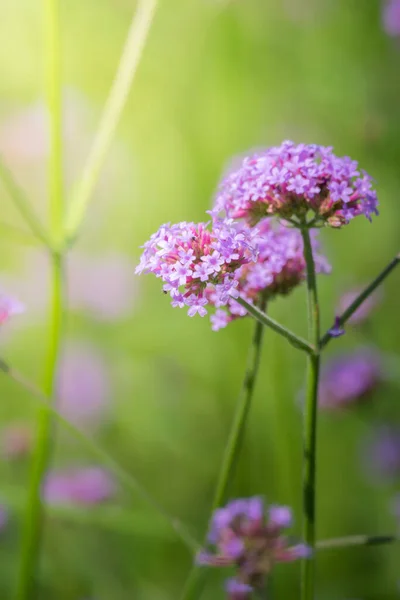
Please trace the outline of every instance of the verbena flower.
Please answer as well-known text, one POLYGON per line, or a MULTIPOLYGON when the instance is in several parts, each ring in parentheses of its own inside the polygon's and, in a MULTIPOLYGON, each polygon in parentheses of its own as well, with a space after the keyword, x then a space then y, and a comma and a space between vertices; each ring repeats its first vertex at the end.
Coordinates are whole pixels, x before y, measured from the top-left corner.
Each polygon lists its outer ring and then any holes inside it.
POLYGON ((197 558, 197 562, 202 565, 219 566, 235 566, 235 578, 228 580, 226 587, 228 598, 232 600, 243 600, 249 598, 253 591, 263 589, 267 578, 276 563, 281 562, 290 562, 297 559, 310 556, 310 549, 303 544, 293 544, 284 532, 292 523, 292 513, 288 507, 280 506, 265 507, 262 499, 258 497, 243 499, 238 499, 215 511, 211 521, 208 537, 208 542, 215 547, 215 552, 201 551, 197 558))
POLYGON ((383 9, 383 25, 385 30, 389 35, 394 36, 400 36, 400 0, 385 0, 385 5, 383 9))
POLYGON ((382 380, 382 371, 381 358, 377 352, 369 348, 362 348, 355 351, 343 354, 333 359, 322 369, 319 387, 319 405, 324 408, 333 409, 340 409, 366 398, 376 387, 382 380))
POLYGON ((364 214, 370 221, 373 214, 378 214, 376 193, 372 189, 372 179, 366 172, 359 169, 358 163, 347 157, 338 157, 333 154, 332 148, 311 144, 296 144, 290 141, 286 141, 277 147, 273 147, 244 158, 240 166, 229 173, 221 183, 215 201, 215 210, 225 211, 227 216, 237 219, 242 218, 253 225, 266 216, 275 215, 283 219, 289 219, 298 224, 304 223, 306 219, 315 226, 326 225, 337 228, 347 223, 356 216, 364 214))
MULTIPOLYGON (((347 323, 355 325, 363 323, 369 316, 381 299, 381 293, 377 291, 367 297, 367 298, 348 320, 347 323)), ((362 290, 362 288, 351 290, 342 295, 339 302, 338 311, 340 313, 344 312, 358 296, 362 290)))
POLYGON ((64 504, 93 505, 103 502, 115 494, 115 485, 113 480, 109 474, 99 467, 87 467, 65 471, 49 473, 44 483, 43 490, 43 496, 46 502, 50 504, 64 504))
POLYGON ((189 316, 199 315, 203 317, 207 314, 206 306, 211 303, 217 307, 226 305, 231 297, 238 297, 238 290, 237 270, 242 266, 256 260, 257 254, 254 245, 254 231, 230 220, 213 219, 212 223, 200 223, 184 222, 174 225, 167 224, 162 226, 144 246, 144 251, 136 271, 137 274, 152 273, 163 281, 163 291, 171 297, 172 307, 187 307, 189 316))
MULTIPOLYGON (((253 237, 258 249, 258 254, 256 262, 247 263, 238 270, 236 277, 239 283, 237 288, 241 296, 251 303, 259 305, 263 299, 267 301, 278 295, 286 295, 306 278, 306 265, 303 253, 303 241, 300 232, 296 229, 286 227, 278 222, 267 219, 263 219, 257 226, 257 234, 253 237)), ((247 311, 233 299, 229 299, 224 309, 219 308, 211 318, 213 330, 217 330, 227 325, 230 321, 246 315, 247 311)), ((312 233, 312 242, 317 272, 327 273, 331 270, 325 258, 318 251, 317 232, 312 233)), ((213 300, 212 293, 209 300, 213 300)))

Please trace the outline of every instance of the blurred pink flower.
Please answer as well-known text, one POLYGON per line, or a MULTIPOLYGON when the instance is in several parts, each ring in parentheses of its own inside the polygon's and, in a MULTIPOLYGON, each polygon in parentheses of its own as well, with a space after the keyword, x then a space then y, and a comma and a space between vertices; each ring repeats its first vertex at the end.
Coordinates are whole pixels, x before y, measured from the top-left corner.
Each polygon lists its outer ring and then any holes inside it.
POLYGON ((106 471, 99 467, 87 467, 64 471, 57 471, 49 473, 43 486, 43 494, 44 500, 50 504, 66 504, 89 505, 97 504, 105 501, 115 494, 115 485, 112 478, 106 471))
POLYGON ((75 342, 68 344, 61 356, 58 378, 58 408, 65 418, 74 423, 81 425, 96 425, 103 419, 108 406, 108 402, 111 395, 110 383, 108 375, 107 363, 93 346, 75 342))
MULTIPOLYGON (((74 251, 69 254, 67 266, 67 307, 72 310, 86 312, 90 317, 105 321, 112 321, 128 316, 136 303, 138 279, 134 277, 134 265, 127 256, 113 251, 100 256, 90 257, 74 251)), ((2 274, 0 280, 2 287, 15 290, 21 298, 27 299, 28 304, 27 319, 31 319, 46 313, 49 299, 49 262, 47 257, 43 252, 31 251, 26 257, 22 268, 18 275, 2 274)))
MULTIPOLYGON (((377 291, 368 297, 347 322, 350 324, 359 324, 365 321, 380 302, 382 298, 382 294, 381 291, 377 291)), ((339 302, 337 313, 340 314, 346 310, 357 297, 359 295, 363 288, 356 288, 358 289, 351 290, 342 295, 339 302)))
POLYGON ((68 264, 69 286, 69 307, 74 310, 80 310, 85 311, 99 320, 109 321, 118 319, 129 314, 136 297, 137 284, 133 274, 133 264, 125 255, 114 253, 96 257, 89 257, 72 253, 68 264))
POLYGON ((4 295, 0 293, 0 325, 6 322, 10 317, 15 315, 24 312, 24 305, 16 299, 9 296, 4 295))
POLYGON ((10 460, 17 459, 24 457, 28 454, 31 448, 32 440, 32 431, 30 425, 23 423, 14 423, 16 424, 11 424, 4 428, 1 435, 1 441, 2 453, 5 458, 10 460))
POLYGON ((382 14, 383 24, 384 28, 387 34, 391 36, 400 36, 400 0, 385 0, 385 4, 383 10, 383 16, 382 14))

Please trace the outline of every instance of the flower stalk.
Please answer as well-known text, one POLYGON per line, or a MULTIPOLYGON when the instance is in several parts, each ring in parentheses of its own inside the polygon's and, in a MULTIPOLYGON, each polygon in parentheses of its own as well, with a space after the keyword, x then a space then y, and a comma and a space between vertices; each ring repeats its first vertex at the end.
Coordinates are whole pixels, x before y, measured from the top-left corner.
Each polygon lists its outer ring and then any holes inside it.
MULTIPOLYGON (((304 419, 304 434, 303 444, 304 458, 303 487, 303 540, 313 552, 315 545, 315 514, 316 492, 316 453, 317 431, 318 389, 320 365, 319 343, 320 333, 320 316, 317 287, 315 266, 312 249, 309 229, 304 226, 301 230, 304 246, 304 254, 307 270, 308 321, 309 339, 317 350, 308 356, 307 390, 304 419)), ((301 589, 301 600, 314 600, 315 564, 314 560, 304 560, 302 564, 301 589)))
MULTIPOLYGON (((232 480, 242 446, 245 430, 252 401, 257 377, 259 369, 264 331, 264 324, 259 320, 255 321, 253 337, 248 353, 247 366, 241 391, 237 403, 231 428, 225 449, 211 508, 212 513, 226 500, 227 491, 232 480)), ((181 596, 182 600, 192 600, 200 595, 205 579, 205 572, 195 565, 189 574, 181 596)), ((265 310, 266 302, 262 301, 261 310, 265 310)))
MULTIPOLYGON (((46 55, 46 87, 50 124, 50 155, 48 168, 50 207, 50 236, 57 244, 61 242, 64 206, 63 196, 62 139, 61 59, 59 0, 44 0, 46 55)), ((28 499, 22 536, 22 547, 16 596, 17 600, 29 600, 35 593, 38 578, 37 569, 40 552, 44 512, 41 494, 43 479, 49 465, 52 443, 51 437, 52 421, 52 414, 48 406, 41 406, 38 412, 36 438, 28 487, 28 499)), ((50 251, 51 267, 51 288, 49 333, 47 354, 43 379, 44 394, 53 402, 56 383, 57 367, 62 331, 63 299, 63 256, 55 251, 50 251)))

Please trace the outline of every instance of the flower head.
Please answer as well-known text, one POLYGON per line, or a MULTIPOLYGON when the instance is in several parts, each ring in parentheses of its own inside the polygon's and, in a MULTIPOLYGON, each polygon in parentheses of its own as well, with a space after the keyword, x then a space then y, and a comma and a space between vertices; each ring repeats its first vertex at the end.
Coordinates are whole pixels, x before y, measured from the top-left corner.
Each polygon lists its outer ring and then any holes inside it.
POLYGON ((225 211, 228 217, 246 219, 250 224, 254 224, 264 217, 273 215, 300 224, 307 220, 315 226, 323 224, 336 228, 348 223, 354 217, 363 214, 370 220, 372 214, 378 214, 376 193, 372 189, 372 179, 368 174, 360 170, 357 163, 348 157, 338 157, 333 154, 332 148, 310 144, 296 144, 290 141, 286 141, 277 147, 272 147, 251 156, 245 157, 239 167, 228 174, 222 182, 215 200, 215 210, 225 211))
POLYGON ((382 379, 382 369, 380 356, 375 352, 368 348, 363 348, 356 351, 344 354, 332 360, 322 370, 319 391, 319 403, 321 407, 331 409, 340 409, 366 398, 371 391, 375 388, 382 379))
POLYGON ((211 304, 217 307, 226 305, 231 297, 237 297, 237 273, 240 268, 257 258, 254 242, 255 232, 231 220, 222 220, 214 218, 210 229, 210 223, 199 224, 184 222, 174 225, 163 225, 144 246, 144 251, 136 271, 137 274, 152 273, 163 280, 163 291, 170 295, 172 306, 187 307, 189 316, 197 314, 204 317, 207 313, 206 305, 211 304))
POLYGON ((228 580, 226 588, 229 600, 246 600, 254 590, 264 587, 265 580, 277 562, 287 562, 311 555, 309 549, 302 544, 293 545, 284 534, 284 530, 292 525, 292 516, 291 511, 288 507, 278 506, 265 507, 261 498, 254 497, 245 499, 237 499, 216 510, 211 521, 208 537, 208 541, 215 547, 215 553, 201 552, 197 559, 200 564, 215 566, 234 566, 236 570, 236 578, 228 580))
MULTIPOLYGON (((279 223, 264 218, 257 226, 257 233, 253 236, 258 249, 258 254, 256 262, 251 262, 241 267, 236 276, 239 283, 237 288, 241 296, 251 303, 259 305, 263 300, 268 301, 278 295, 287 295, 306 278, 306 265, 303 253, 303 241, 300 232, 296 229, 290 229, 279 223)), ((219 310, 211 317, 213 330, 223 329, 230 321, 247 315, 247 311, 233 299, 229 299, 224 310, 219 310)), ((331 270, 325 258, 318 253, 318 247, 317 232, 312 232, 312 242, 317 272, 327 273, 331 270)), ((209 300, 213 300, 212 294, 209 300)))

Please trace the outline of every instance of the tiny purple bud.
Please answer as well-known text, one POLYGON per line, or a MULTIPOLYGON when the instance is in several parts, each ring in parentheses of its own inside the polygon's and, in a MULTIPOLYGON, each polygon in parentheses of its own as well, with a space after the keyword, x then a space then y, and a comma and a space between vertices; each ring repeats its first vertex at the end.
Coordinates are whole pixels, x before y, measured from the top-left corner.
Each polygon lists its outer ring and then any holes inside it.
POLYGON ((345 334, 345 329, 341 326, 340 321, 340 317, 336 315, 335 319, 334 324, 329 330, 329 332, 331 336, 336 338, 341 336, 345 334))
POLYGON ((232 578, 227 580, 225 588, 228 594, 229 600, 245 600, 250 597, 250 594, 254 591, 251 585, 241 582, 236 579, 232 578))

